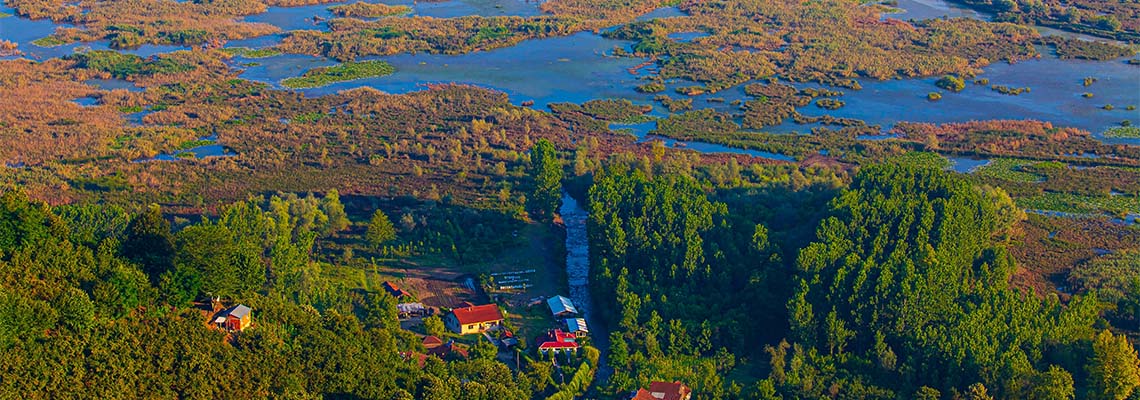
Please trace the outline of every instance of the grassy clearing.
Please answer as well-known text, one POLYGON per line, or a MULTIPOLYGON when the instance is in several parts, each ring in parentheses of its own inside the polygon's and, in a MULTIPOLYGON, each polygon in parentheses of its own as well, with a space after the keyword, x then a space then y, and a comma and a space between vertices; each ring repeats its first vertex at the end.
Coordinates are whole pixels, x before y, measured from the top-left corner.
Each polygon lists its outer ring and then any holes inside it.
POLYGON ((980 176, 1016 182, 1031 183, 1040 181, 1045 177, 1023 171, 1022 167, 1028 166, 1037 164, 1036 162, 1030 161, 1006 158, 998 158, 987 164, 978 168, 975 173, 980 176))
POLYGON ((273 48, 262 48, 256 49, 245 47, 234 47, 232 48, 227 48, 220 50, 223 52, 235 56, 241 56, 241 57, 254 59, 259 58, 265 58, 275 56, 282 54, 280 50, 273 48))
POLYGON ((49 36, 38 39, 31 42, 34 45, 41 47, 55 47, 64 45, 69 43, 54 36, 49 36))
POLYGON ((334 66, 316 68, 306 71, 301 77, 287 78, 281 82, 283 86, 295 89, 320 87, 339 82, 389 75, 395 72, 394 68, 386 61, 373 60, 360 62, 350 62, 334 66))
POLYGON ((1084 214, 1107 213, 1118 215, 1123 215, 1133 213, 1140 213, 1140 198, 1129 196, 1086 196, 1064 193, 1044 193, 1044 194, 1016 199, 1016 203, 1021 207, 1026 209, 1056 211, 1068 213, 1084 214))
POLYGON ((931 166, 943 169, 949 168, 952 164, 948 159, 936 153, 928 152, 908 152, 901 155, 892 157, 886 161, 892 163, 903 165, 921 167, 931 166))

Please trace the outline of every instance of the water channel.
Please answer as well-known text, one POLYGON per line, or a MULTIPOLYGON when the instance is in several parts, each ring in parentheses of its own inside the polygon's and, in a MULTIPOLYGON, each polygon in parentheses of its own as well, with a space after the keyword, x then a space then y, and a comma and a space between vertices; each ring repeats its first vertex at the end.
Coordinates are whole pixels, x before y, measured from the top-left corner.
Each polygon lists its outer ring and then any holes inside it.
POLYGON ((609 345, 608 341, 609 333, 605 323, 593 311, 597 309, 594 303, 589 287, 589 254, 586 229, 587 211, 572 197, 564 193, 562 199, 563 203, 560 212, 566 232, 566 271, 570 297, 579 311, 584 317, 590 330, 590 335, 593 346, 599 349, 601 354, 599 370, 596 379, 600 381, 606 380, 611 372, 606 364, 609 345))

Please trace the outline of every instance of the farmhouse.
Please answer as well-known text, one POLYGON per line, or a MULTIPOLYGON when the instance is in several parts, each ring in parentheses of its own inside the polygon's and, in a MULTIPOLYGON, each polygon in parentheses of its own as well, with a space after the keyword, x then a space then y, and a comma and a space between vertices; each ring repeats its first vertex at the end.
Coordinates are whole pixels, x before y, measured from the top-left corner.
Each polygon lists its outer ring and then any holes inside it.
POLYGON ((223 312, 213 321, 216 327, 230 332, 243 331, 251 325, 252 321, 251 309, 244 305, 239 304, 223 312))
POLYGON ((447 317, 445 322, 449 330, 459 334, 464 334, 480 333, 501 326, 504 319, 496 303, 484 305, 456 308, 447 317))
POLYGON ((578 314, 578 311, 575 307, 570 299, 560 295, 548 298, 547 302, 554 317, 564 317, 578 314))
POLYGON ((676 381, 671 383, 667 382, 652 381, 648 390, 644 389, 639 389, 632 398, 632 400, 690 400, 692 391, 688 386, 676 381))
POLYGON ((576 341, 577 337, 573 334, 562 331, 558 329, 548 331, 548 333, 538 338, 537 342, 539 352, 544 353, 550 351, 557 352, 577 350, 579 346, 576 341))

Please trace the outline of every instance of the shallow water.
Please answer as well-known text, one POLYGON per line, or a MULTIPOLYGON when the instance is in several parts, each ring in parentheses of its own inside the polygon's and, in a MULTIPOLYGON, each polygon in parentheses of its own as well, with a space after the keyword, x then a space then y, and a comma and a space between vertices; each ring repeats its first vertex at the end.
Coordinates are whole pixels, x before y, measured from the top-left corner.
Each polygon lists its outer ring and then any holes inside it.
POLYGON ((965 6, 951 4, 942 0, 898 0, 896 7, 905 10, 900 13, 884 14, 884 18, 893 18, 903 20, 913 19, 917 20, 937 18, 967 18, 983 20, 991 20, 992 16, 971 9, 965 6))
MULTIPOLYGON (((532 16, 541 14, 538 8, 539 3, 520 0, 455 0, 438 2, 407 0, 382 1, 387 5, 405 5, 412 9, 411 15, 441 18, 451 18, 474 15, 483 16, 532 16)), ((284 31, 297 30, 328 30, 327 20, 335 17, 328 9, 333 6, 353 3, 357 0, 296 7, 270 7, 266 13, 245 17, 243 21, 265 23, 279 27, 284 31)))
MULTIPOLYGON (((829 115, 863 120, 888 130, 899 120, 937 123, 992 119, 1037 119, 1088 130, 1096 134, 1125 120, 1140 121, 1140 110, 1126 111, 1126 105, 1140 105, 1140 69, 1118 60, 1103 62, 1058 59, 1049 55, 1040 60, 992 65, 980 76, 995 84, 1033 89, 1018 96, 1001 95, 985 86, 969 85, 962 93, 946 93, 934 86, 935 77, 887 81, 861 80, 864 90, 844 90, 846 106, 834 111, 810 106, 801 108, 800 112, 809 116, 829 115), (944 92, 942 100, 935 102, 925 100, 927 92, 944 92), (1085 76, 1098 77, 1098 82, 1087 88, 1080 85, 1085 76), (1114 104, 1114 111, 1102 110, 1104 104, 1114 104), (1086 91, 1095 94, 1090 100, 1080 96, 1086 91)), ((393 75, 338 83, 324 87, 302 90, 308 96, 318 96, 366 85, 393 94, 421 90, 425 84, 457 82, 488 87, 506 92, 515 104, 533 101, 539 110, 554 102, 581 102, 601 98, 619 98, 656 106, 652 115, 665 116, 668 112, 652 100, 655 95, 635 92, 645 68, 631 74, 628 70, 644 60, 606 56, 616 47, 629 48, 630 42, 605 39, 588 31, 564 37, 529 40, 512 47, 462 55, 408 54, 377 58, 391 63, 398 71, 393 75)), ((520 0, 457 0, 435 3, 400 0, 392 4, 410 4, 417 15, 447 16, 504 14, 531 15, 538 12, 537 3, 520 0)), ((283 55, 258 59, 236 58, 234 67, 250 60, 261 65, 245 67, 241 77, 278 86, 281 79, 297 76, 314 67, 334 65, 333 61, 304 55, 283 55)), ((330 16, 327 10, 332 4, 286 8, 277 7, 246 20, 271 23, 287 29, 321 27, 310 20, 313 15, 330 16)), ((900 0, 899 6, 909 11, 901 16, 916 18, 954 16, 985 17, 939 0, 900 0)), ((0 36, 23 43, 50 34, 55 26, 48 21, 33 21, 9 16, 0 26, 0 36)), ((694 97, 694 106, 739 115, 739 106, 731 104, 735 100, 748 100, 741 86, 694 97)), ((280 41, 281 35, 230 42, 230 46, 264 47, 280 41)), ((774 132, 805 132, 818 125, 798 125, 789 121, 764 130, 774 132)), ((686 15, 676 7, 664 7, 641 17, 645 19, 686 15)), ((66 46, 32 52, 22 44, 20 48, 34 57, 69 52, 74 48, 66 46)), ((172 46, 147 46, 131 51, 142 56, 178 48, 172 46)), ((695 85, 691 82, 668 82, 665 94, 675 98, 684 97, 672 91, 677 87, 695 85)), ((1140 144, 1140 139, 1102 139, 1109 143, 1140 144)), ((679 40, 692 40, 698 33, 680 33, 673 36, 679 40)))
POLYGON ((606 363, 609 348, 608 341, 609 334, 603 321, 592 312, 596 308, 589 287, 589 252, 586 223, 588 216, 587 211, 582 208, 575 199, 564 193, 562 199, 563 203, 559 211, 566 231, 565 247, 567 252, 566 259, 566 270, 570 297, 582 316, 586 319, 589 328, 592 345, 601 351, 599 363, 602 367, 599 371, 599 379, 605 381, 610 373, 606 363))
MULTIPOLYGON (((367 86, 391 93, 402 93, 422 89, 425 84, 450 82, 474 84, 501 90, 511 95, 512 102, 536 101, 536 108, 544 109, 548 104, 556 102, 572 102, 579 103, 598 98, 622 97, 648 101, 651 96, 638 94, 629 89, 639 84, 637 77, 628 73, 627 69, 641 63, 640 59, 607 57, 603 55, 615 46, 628 46, 627 42, 609 40, 593 34, 584 32, 570 36, 526 41, 512 47, 460 55, 418 54, 377 57, 392 64, 397 72, 393 75, 342 82, 318 88, 301 90, 307 95, 318 96, 356 87, 367 86)), ((240 77, 275 84, 287 76, 294 76, 313 66, 332 65, 333 62, 306 56, 280 56, 257 60, 264 65, 247 69, 240 77), (291 64, 304 63, 301 69, 276 65, 283 62, 291 64), (292 75, 285 74, 294 69, 292 75)))
POLYGON ((116 90, 120 89, 135 92, 141 92, 145 90, 144 88, 136 86, 133 82, 115 78, 109 79, 90 79, 84 82, 88 85, 94 86, 103 90, 116 90))
MULTIPOLYGON (((886 81, 862 80, 863 90, 844 90, 846 106, 837 110, 825 110, 810 105, 799 110, 809 116, 827 115, 860 119, 888 130, 899 120, 937 123, 992 119, 1035 119, 1049 121, 1061 126, 1072 126, 1098 133, 1125 120, 1140 120, 1140 111, 1125 111, 1126 105, 1140 105, 1140 69, 1118 60, 1106 62, 1066 60, 1045 56, 1041 59, 1012 64, 993 64, 980 76, 995 84, 1031 88, 1030 92, 1015 96, 1000 94, 986 86, 969 84, 962 93, 943 93, 943 100, 935 102, 925 100, 927 92, 942 91, 933 85, 937 77, 886 81), (1080 84, 1085 76, 1097 76, 1098 82, 1087 88, 1080 84), (1105 104, 1112 104, 1117 108, 1109 112, 1100 108, 1105 104), (1080 97, 1086 90, 1095 93, 1092 99, 1080 97)), ((630 44, 583 32, 571 36, 526 41, 512 47, 462 55, 408 54, 377 58, 390 62, 398 70, 394 75, 338 83, 324 87, 303 90, 307 95, 318 96, 365 85, 391 93, 402 93, 422 89, 424 84, 452 82, 474 84, 507 92, 515 104, 532 101, 539 110, 554 102, 579 103, 598 98, 623 98, 642 104, 655 104, 657 116, 667 113, 651 99, 656 95, 635 92, 634 88, 645 82, 627 70, 640 63, 641 59, 610 57, 606 55, 615 47, 627 48, 630 44)), ((258 61, 263 65, 247 69, 241 77, 276 84, 283 78, 298 75, 308 68, 333 64, 327 60, 304 56, 282 56, 258 61)), ((710 108, 729 113, 739 113, 739 106, 732 105, 732 100, 748 100, 741 86, 694 97, 694 108, 710 108)), ((764 129, 773 132, 806 132, 814 126, 788 123, 764 129)), ((672 91, 676 87, 694 85, 690 82, 671 82, 664 93, 675 98, 684 97, 672 91)), ((1137 141, 1115 139, 1110 142, 1133 143, 1137 141)), ((820 87, 810 83, 799 87, 820 87)))
POLYGON ((636 21, 646 21, 659 18, 680 17, 688 15, 677 7, 673 6, 671 7, 665 7, 659 8, 636 18, 636 21))
MULTIPOLYGON (((83 50, 110 50, 108 40, 86 43, 74 43, 52 47, 43 47, 32 44, 33 41, 49 36, 54 33, 57 27, 74 28, 69 24, 56 24, 46 19, 34 20, 13 16, 0 19, 0 39, 7 40, 17 43, 19 49, 24 55, 11 57, 4 57, 0 59, 26 58, 37 60, 61 57, 83 50)), ((167 45, 144 45, 134 49, 118 50, 122 52, 147 57, 157 54, 189 49, 188 47, 167 45)), ((15 10, 5 4, 0 4, 0 12, 15 14, 15 10)))
POLYGON ((962 157, 947 157, 951 163, 950 169, 956 172, 964 174, 969 174, 974 172, 979 168, 991 163, 991 160, 987 159, 982 159, 962 157))
MULTIPOLYGON (((938 77, 884 81, 862 81, 863 90, 855 91, 847 90, 845 96, 840 97, 847 105, 837 110, 825 110, 814 107, 805 107, 800 110, 802 114, 814 116, 826 114, 838 117, 861 119, 872 125, 880 125, 886 130, 899 120, 938 123, 993 119, 1035 119, 1053 122, 1057 125, 1075 127, 1098 133, 1127 119, 1135 121, 1140 119, 1140 110, 1124 110, 1127 105, 1140 105, 1140 68, 1128 65, 1120 60, 1102 62, 1079 60, 1063 60, 1046 56, 1041 59, 1011 64, 991 64, 979 78, 989 79, 989 84, 1031 88, 1030 92, 1015 96, 1000 94, 988 86, 968 83, 964 92, 954 93, 939 89, 934 84, 938 77), (943 97, 938 101, 926 101, 927 92, 941 92, 943 97), (1082 87, 1082 80, 1089 75, 1099 80, 1090 87, 1082 87), (1100 107, 1111 103, 1117 108, 1108 112, 1100 107), (1094 98, 1081 97, 1084 92, 1094 92, 1094 98)), ((781 126, 780 128, 795 130, 795 126, 781 126)))
POLYGON ((237 155, 220 144, 210 144, 184 150, 180 150, 169 153, 160 154, 150 159, 139 160, 140 162, 155 161, 177 161, 185 159, 184 157, 179 157, 179 155, 186 153, 194 154, 194 159, 201 159, 213 157, 231 157, 237 155))
POLYGON ((82 97, 71 100, 77 104, 84 107, 90 107, 98 105, 99 98, 91 96, 85 96, 87 97, 82 97))
POLYGON ((630 124, 610 124, 610 129, 621 131, 628 131, 644 141, 658 140, 663 142, 665 146, 670 147, 686 149, 703 153, 719 153, 748 155, 754 157, 782 161, 795 162, 794 158, 786 155, 763 151, 736 148, 715 144, 696 141, 685 141, 653 135, 652 131, 658 126, 656 120, 642 123, 630 124))

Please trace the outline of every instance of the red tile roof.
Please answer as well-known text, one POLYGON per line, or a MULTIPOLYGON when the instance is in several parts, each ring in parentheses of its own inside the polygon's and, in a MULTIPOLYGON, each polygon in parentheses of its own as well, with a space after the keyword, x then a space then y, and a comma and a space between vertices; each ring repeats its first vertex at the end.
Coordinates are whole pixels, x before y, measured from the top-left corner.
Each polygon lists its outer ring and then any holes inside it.
POLYGON ((650 392, 645 389, 639 389, 632 398, 631 400, 659 400, 652 396, 650 392))
POLYGON ((690 388, 679 382, 668 382, 652 381, 648 390, 644 389, 639 389, 635 394, 632 400, 686 400, 690 398, 692 392, 690 388))
POLYGON ((407 295, 408 293, 399 288, 396 284, 390 282, 390 281, 386 281, 382 283, 384 289, 390 293, 394 297, 398 298, 407 295))
POLYGON ((574 334, 555 329, 550 331, 545 335, 538 339, 539 349, 570 349, 577 348, 576 337, 574 334))
POLYGON ((439 338, 435 336, 427 336, 423 339, 422 343, 426 349, 432 349, 443 345, 443 341, 439 338))
POLYGON ((464 325, 481 323, 502 320, 503 317, 497 305, 493 304, 485 304, 487 305, 474 306, 461 308, 457 308, 452 311, 459 323, 464 325))

